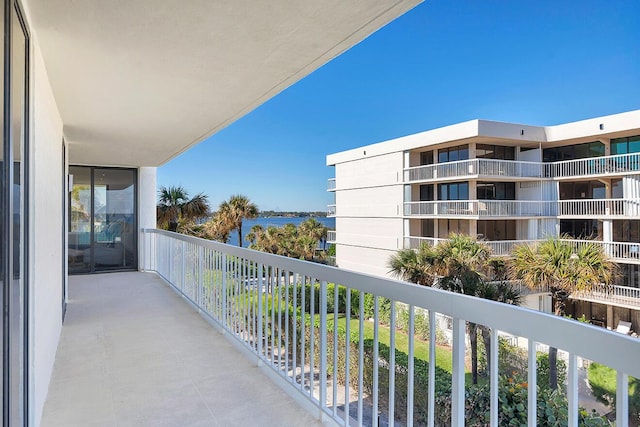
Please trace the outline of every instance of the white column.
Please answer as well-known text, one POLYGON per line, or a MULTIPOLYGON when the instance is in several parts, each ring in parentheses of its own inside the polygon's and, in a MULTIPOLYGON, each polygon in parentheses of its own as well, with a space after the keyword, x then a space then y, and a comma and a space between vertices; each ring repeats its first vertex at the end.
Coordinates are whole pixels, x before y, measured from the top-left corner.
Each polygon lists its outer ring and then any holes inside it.
MULTIPOLYGON (((157 167, 140 167, 138 171, 138 218, 139 230, 146 228, 156 228, 156 214, 157 192, 156 183, 157 167)), ((141 231, 139 237, 138 250, 139 268, 144 268, 146 262, 144 248, 144 242, 141 231)))

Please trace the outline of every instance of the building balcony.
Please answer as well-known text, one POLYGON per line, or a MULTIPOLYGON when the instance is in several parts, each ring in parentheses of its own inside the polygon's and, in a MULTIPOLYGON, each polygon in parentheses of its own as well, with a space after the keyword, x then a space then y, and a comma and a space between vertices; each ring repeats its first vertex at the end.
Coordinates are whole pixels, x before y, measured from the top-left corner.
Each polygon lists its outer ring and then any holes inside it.
POLYGON ((438 217, 445 218, 471 218, 469 219, 504 218, 556 217, 556 202, 552 201, 497 200, 462 200, 460 201, 432 201, 410 202, 404 203, 404 216, 432 218, 438 217))
POLYGON ((336 178, 331 178, 329 179, 328 180, 327 187, 327 191, 335 191, 336 189, 336 178))
POLYGON ((335 217, 336 215, 336 205, 334 204, 332 205, 328 205, 327 210, 327 217, 335 217))
MULTIPOLYGON (((581 245, 588 243, 596 244, 603 247, 604 252, 614 261, 618 263, 636 264, 640 264, 640 243, 620 242, 606 242, 594 240, 560 239, 562 241, 570 244, 577 249, 581 245)), ((503 240, 499 241, 487 240, 482 242, 486 244, 491 248, 493 255, 500 256, 509 256, 517 245, 528 244, 534 244, 541 240, 503 240)), ((421 237, 408 236, 404 238, 404 248, 418 249, 422 244, 427 244, 433 246, 448 239, 443 238, 421 237)))
POLYGON ((327 242, 330 243, 335 243, 336 241, 336 231, 328 231, 327 234, 327 242))
POLYGON ((413 182, 432 181, 452 179, 465 179, 474 178, 499 179, 528 178, 536 180, 551 178, 550 165, 545 163, 488 159, 471 159, 467 160, 413 167, 404 169, 404 183, 413 182))
POLYGON ((41 426, 146 426, 237 425, 322 425, 258 368, 256 357, 245 357, 234 340, 228 340, 220 328, 212 325, 209 318, 199 315, 197 310, 154 273, 129 272, 70 277, 68 304, 41 426))
POLYGON ((628 154, 598 157, 557 162, 551 163, 553 177, 557 179, 582 178, 585 177, 608 177, 621 176, 640 173, 640 153, 632 153, 628 154))
POLYGON ((631 174, 640 174, 640 153, 625 154, 554 162, 531 162, 489 159, 474 159, 412 167, 404 169, 404 183, 455 180, 461 179, 526 180, 532 180, 553 179, 557 180, 581 178, 613 177, 631 174))
POLYGON ((558 217, 574 218, 579 217, 601 218, 605 217, 610 218, 631 218, 640 216, 640 199, 578 199, 576 200, 559 200, 558 203, 557 213, 558 217))
MULTIPOLYGON (((465 333, 467 321, 491 328, 491 354, 498 355, 498 336, 513 336, 528 349, 528 367, 535 367, 537 349, 555 346, 568 364, 567 407, 569 425, 577 425, 578 409, 589 401, 577 383, 583 360, 597 361, 618 371, 617 425, 628 425, 628 377, 640 377, 640 367, 637 363, 640 340, 589 325, 535 311, 434 289, 152 229, 142 232, 142 266, 151 273, 121 273, 71 278, 71 296, 42 425, 86 425, 90 424, 173 425, 318 425, 316 418, 329 425, 373 425, 391 422, 409 425, 433 422, 443 408, 435 405, 437 376, 436 333, 440 327, 436 319, 447 318, 450 359, 448 424, 465 425, 466 362, 469 350, 465 333), (415 336, 419 316, 427 322, 426 341, 415 336), (417 370, 414 364, 424 358, 430 363, 428 370, 417 370), (418 355, 417 347, 427 345, 429 355, 418 355), (344 299, 333 284, 345 286, 344 299), (389 312, 386 322, 381 316, 382 307, 389 312), (416 401, 417 391, 426 399, 416 401), (408 323, 395 323, 406 316, 408 323)), ((498 357, 489 363, 487 419, 496 426, 500 411, 498 357)), ((538 380, 535 368, 524 372, 529 402, 536 402, 538 380)), ((529 425, 536 425, 536 404, 528 407, 529 425)))

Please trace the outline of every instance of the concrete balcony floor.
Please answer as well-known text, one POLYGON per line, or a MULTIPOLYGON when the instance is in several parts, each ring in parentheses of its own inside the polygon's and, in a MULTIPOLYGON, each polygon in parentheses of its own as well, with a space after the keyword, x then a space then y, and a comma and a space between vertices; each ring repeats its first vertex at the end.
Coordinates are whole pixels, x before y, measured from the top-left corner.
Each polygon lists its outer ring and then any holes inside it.
POLYGON ((69 300, 42 422, 43 426, 237 426, 243 425, 276 426, 322 425, 313 416, 301 407, 206 321, 189 305, 154 274, 131 272, 70 277, 69 300))

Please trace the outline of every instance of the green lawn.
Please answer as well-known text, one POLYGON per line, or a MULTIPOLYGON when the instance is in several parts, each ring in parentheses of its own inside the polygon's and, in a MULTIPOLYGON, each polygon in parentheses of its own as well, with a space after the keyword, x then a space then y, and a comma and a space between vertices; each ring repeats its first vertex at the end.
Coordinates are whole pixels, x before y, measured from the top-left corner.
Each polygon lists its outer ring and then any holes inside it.
MULTIPOLYGON (((452 351, 447 347, 436 345, 436 365, 450 373, 452 372, 452 351)), ((415 338, 414 343, 414 354, 416 358, 429 362, 429 342, 415 338)), ((402 331, 396 330, 395 337, 396 345, 396 349, 408 354, 408 335, 402 331)), ((379 341, 387 346, 390 345, 390 327, 379 325, 379 341)), ((368 339, 373 339, 374 333, 374 327, 373 323, 369 321, 364 321, 364 336, 368 339)), ((350 324, 351 331, 359 331, 359 319, 351 319, 350 324)), ((341 314, 338 320, 339 327, 346 328, 346 318, 341 314)), ((465 381, 467 385, 472 384, 471 372, 466 372, 465 377, 465 381)), ((328 315, 328 322, 333 322, 333 317, 328 315)), ((480 377, 479 382, 486 382, 485 378, 480 377)))

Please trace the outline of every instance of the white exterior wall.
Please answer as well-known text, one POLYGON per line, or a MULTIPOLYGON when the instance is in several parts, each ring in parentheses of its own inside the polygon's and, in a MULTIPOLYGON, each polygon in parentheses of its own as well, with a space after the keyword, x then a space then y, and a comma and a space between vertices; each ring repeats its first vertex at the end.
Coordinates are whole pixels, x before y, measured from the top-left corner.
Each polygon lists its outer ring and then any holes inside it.
POLYGON ((30 195, 30 296, 30 334, 31 404, 30 414, 33 425, 39 425, 48 389, 62 325, 62 304, 64 252, 63 226, 65 219, 63 215, 63 179, 64 175, 62 153, 63 125, 51 89, 37 42, 33 36, 32 41, 31 72, 31 129, 30 154, 31 158, 30 195))
POLYGON ((337 209, 336 214, 336 261, 339 267, 366 273, 386 276, 388 271, 386 264, 389 256, 402 247, 403 225, 402 215, 404 194, 402 175, 404 155, 401 151, 378 156, 368 157, 335 165, 336 177, 336 189, 335 196, 337 209))

